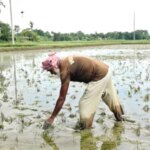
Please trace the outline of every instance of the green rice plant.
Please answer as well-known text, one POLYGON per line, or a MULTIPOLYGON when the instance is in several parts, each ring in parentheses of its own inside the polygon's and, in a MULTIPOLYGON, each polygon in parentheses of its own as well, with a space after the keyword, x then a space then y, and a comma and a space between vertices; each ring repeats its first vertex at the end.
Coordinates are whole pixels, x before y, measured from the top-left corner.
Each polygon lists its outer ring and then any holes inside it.
POLYGON ((4 125, 2 124, 0 124, 0 129, 4 129, 4 125))
POLYGON ((6 141, 8 137, 6 134, 2 134, 0 137, 0 140, 6 141))
POLYGON ((148 105, 145 105, 143 108, 143 109, 145 112, 149 112, 150 109, 148 105))
POLYGON ((128 91, 128 97, 132 97, 131 93, 132 92, 128 91))
POLYGON ((148 102, 150 99, 150 94, 146 94, 144 97, 144 102, 148 102))
POLYGON ((76 117, 76 114, 70 114, 69 117, 72 118, 76 117))
POLYGON ((102 118, 100 118, 95 121, 98 123, 103 124, 104 123, 104 119, 102 118))
POLYGON ((135 134, 138 136, 140 136, 141 132, 140 133, 141 127, 139 124, 138 126, 135 130, 135 134))
POLYGON ((3 98, 3 102, 8 102, 8 96, 6 92, 4 92, 3 98))

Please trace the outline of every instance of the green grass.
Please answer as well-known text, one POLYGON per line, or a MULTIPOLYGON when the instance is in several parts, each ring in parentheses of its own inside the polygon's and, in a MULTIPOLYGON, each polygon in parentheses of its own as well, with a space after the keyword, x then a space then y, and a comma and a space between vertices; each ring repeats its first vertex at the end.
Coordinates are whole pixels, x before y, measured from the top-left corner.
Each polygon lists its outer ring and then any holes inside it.
POLYGON ((78 47, 95 46, 109 45, 126 44, 150 44, 150 40, 96 40, 94 41, 61 41, 57 42, 49 41, 31 42, 30 41, 26 42, 16 42, 14 45, 10 42, 0 42, 0 51, 4 51, 21 50, 30 50, 39 49, 56 48, 63 48, 74 47, 78 47))

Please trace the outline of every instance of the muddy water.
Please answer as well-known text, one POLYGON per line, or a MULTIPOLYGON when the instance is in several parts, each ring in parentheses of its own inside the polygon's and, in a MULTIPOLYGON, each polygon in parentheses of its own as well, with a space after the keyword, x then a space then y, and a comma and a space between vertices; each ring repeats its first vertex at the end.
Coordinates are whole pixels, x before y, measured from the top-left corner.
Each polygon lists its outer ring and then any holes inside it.
POLYGON ((95 150, 99 149, 104 150, 127 150, 148 150, 150 146, 150 76, 150 48, 142 45, 143 46, 109 47, 78 48, 64 50, 64 49, 58 50, 60 56, 64 57, 73 54, 75 54, 91 56, 104 61, 109 64, 113 73, 113 79, 125 111, 125 117, 132 121, 131 122, 116 123, 114 117, 105 104, 101 101, 95 117, 92 130, 77 131, 74 128, 79 119, 78 108, 78 102, 84 91, 86 85, 82 83, 71 83, 69 89, 65 103, 62 109, 54 123, 52 128, 47 131, 43 131, 42 126, 44 121, 53 110, 59 92, 60 82, 58 78, 46 72, 41 69, 41 61, 47 56, 48 50, 42 51, 12 52, 0 53, 0 149, 5 150, 25 150, 29 149, 38 150, 42 149, 47 150, 53 149, 56 150, 95 150))

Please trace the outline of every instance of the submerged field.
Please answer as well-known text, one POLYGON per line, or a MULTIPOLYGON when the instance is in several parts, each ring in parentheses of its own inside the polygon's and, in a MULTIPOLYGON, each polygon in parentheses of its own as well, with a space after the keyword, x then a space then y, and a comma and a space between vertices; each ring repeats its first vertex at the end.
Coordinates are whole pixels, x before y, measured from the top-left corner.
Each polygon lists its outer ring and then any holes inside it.
POLYGON ((86 87, 86 84, 72 82, 70 85, 66 100, 63 108, 56 119, 52 128, 45 132, 42 128, 44 121, 50 114, 53 110, 59 92, 60 82, 58 78, 46 72, 41 69, 41 62, 48 55, 48 50, 42 51, 14 52, 1 52, 0 55, 0 149, 5 150, 29 150, 27 149, 38 150, 42 149, 47 150, 71 150, 99 150, 97 149, 106 150, 149 150, 150 144, 150 64, 150 49, 147 45, 127 46, 120 46, 80 48, 68 48, 66 52, 64 49, 58 49, 59 55, 63 57, 74 54, 91 56, 104 61, 109 64, 113 73, 113 79, 117 89, 120 100, 124 108, 125 113, 124 117, 130 120, 121 123, 117 123, 113 115, 104 103, 100 99, 100 104, 95 117, 92 130, 79 131, 75 129, 76 124, 79 119, 78 108, 78 103, 86 87))

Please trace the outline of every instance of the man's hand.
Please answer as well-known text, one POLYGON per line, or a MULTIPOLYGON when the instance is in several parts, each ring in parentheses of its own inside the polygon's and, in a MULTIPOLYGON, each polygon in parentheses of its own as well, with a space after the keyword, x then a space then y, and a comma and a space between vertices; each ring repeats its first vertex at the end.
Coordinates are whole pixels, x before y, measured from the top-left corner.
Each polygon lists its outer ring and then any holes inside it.
POLYGON ((49 119, 44 122, 43 129, 45 130, 53 126, 52 125, 52 124, 54 120, 55 119, 50 117, 49 119))
POLYGON ((61 86, 60 90, 60 94, 58 98, 53 112, 50 118, 46 121, 45 122, 43 128, 44 129, 49 129, 47 128, 52 127, 52 122, 53 124, 54 119, 57 115, 61 109, 64 103, 68 89, 69 85, 69 82, 66 83, 62 85, 61 86))

